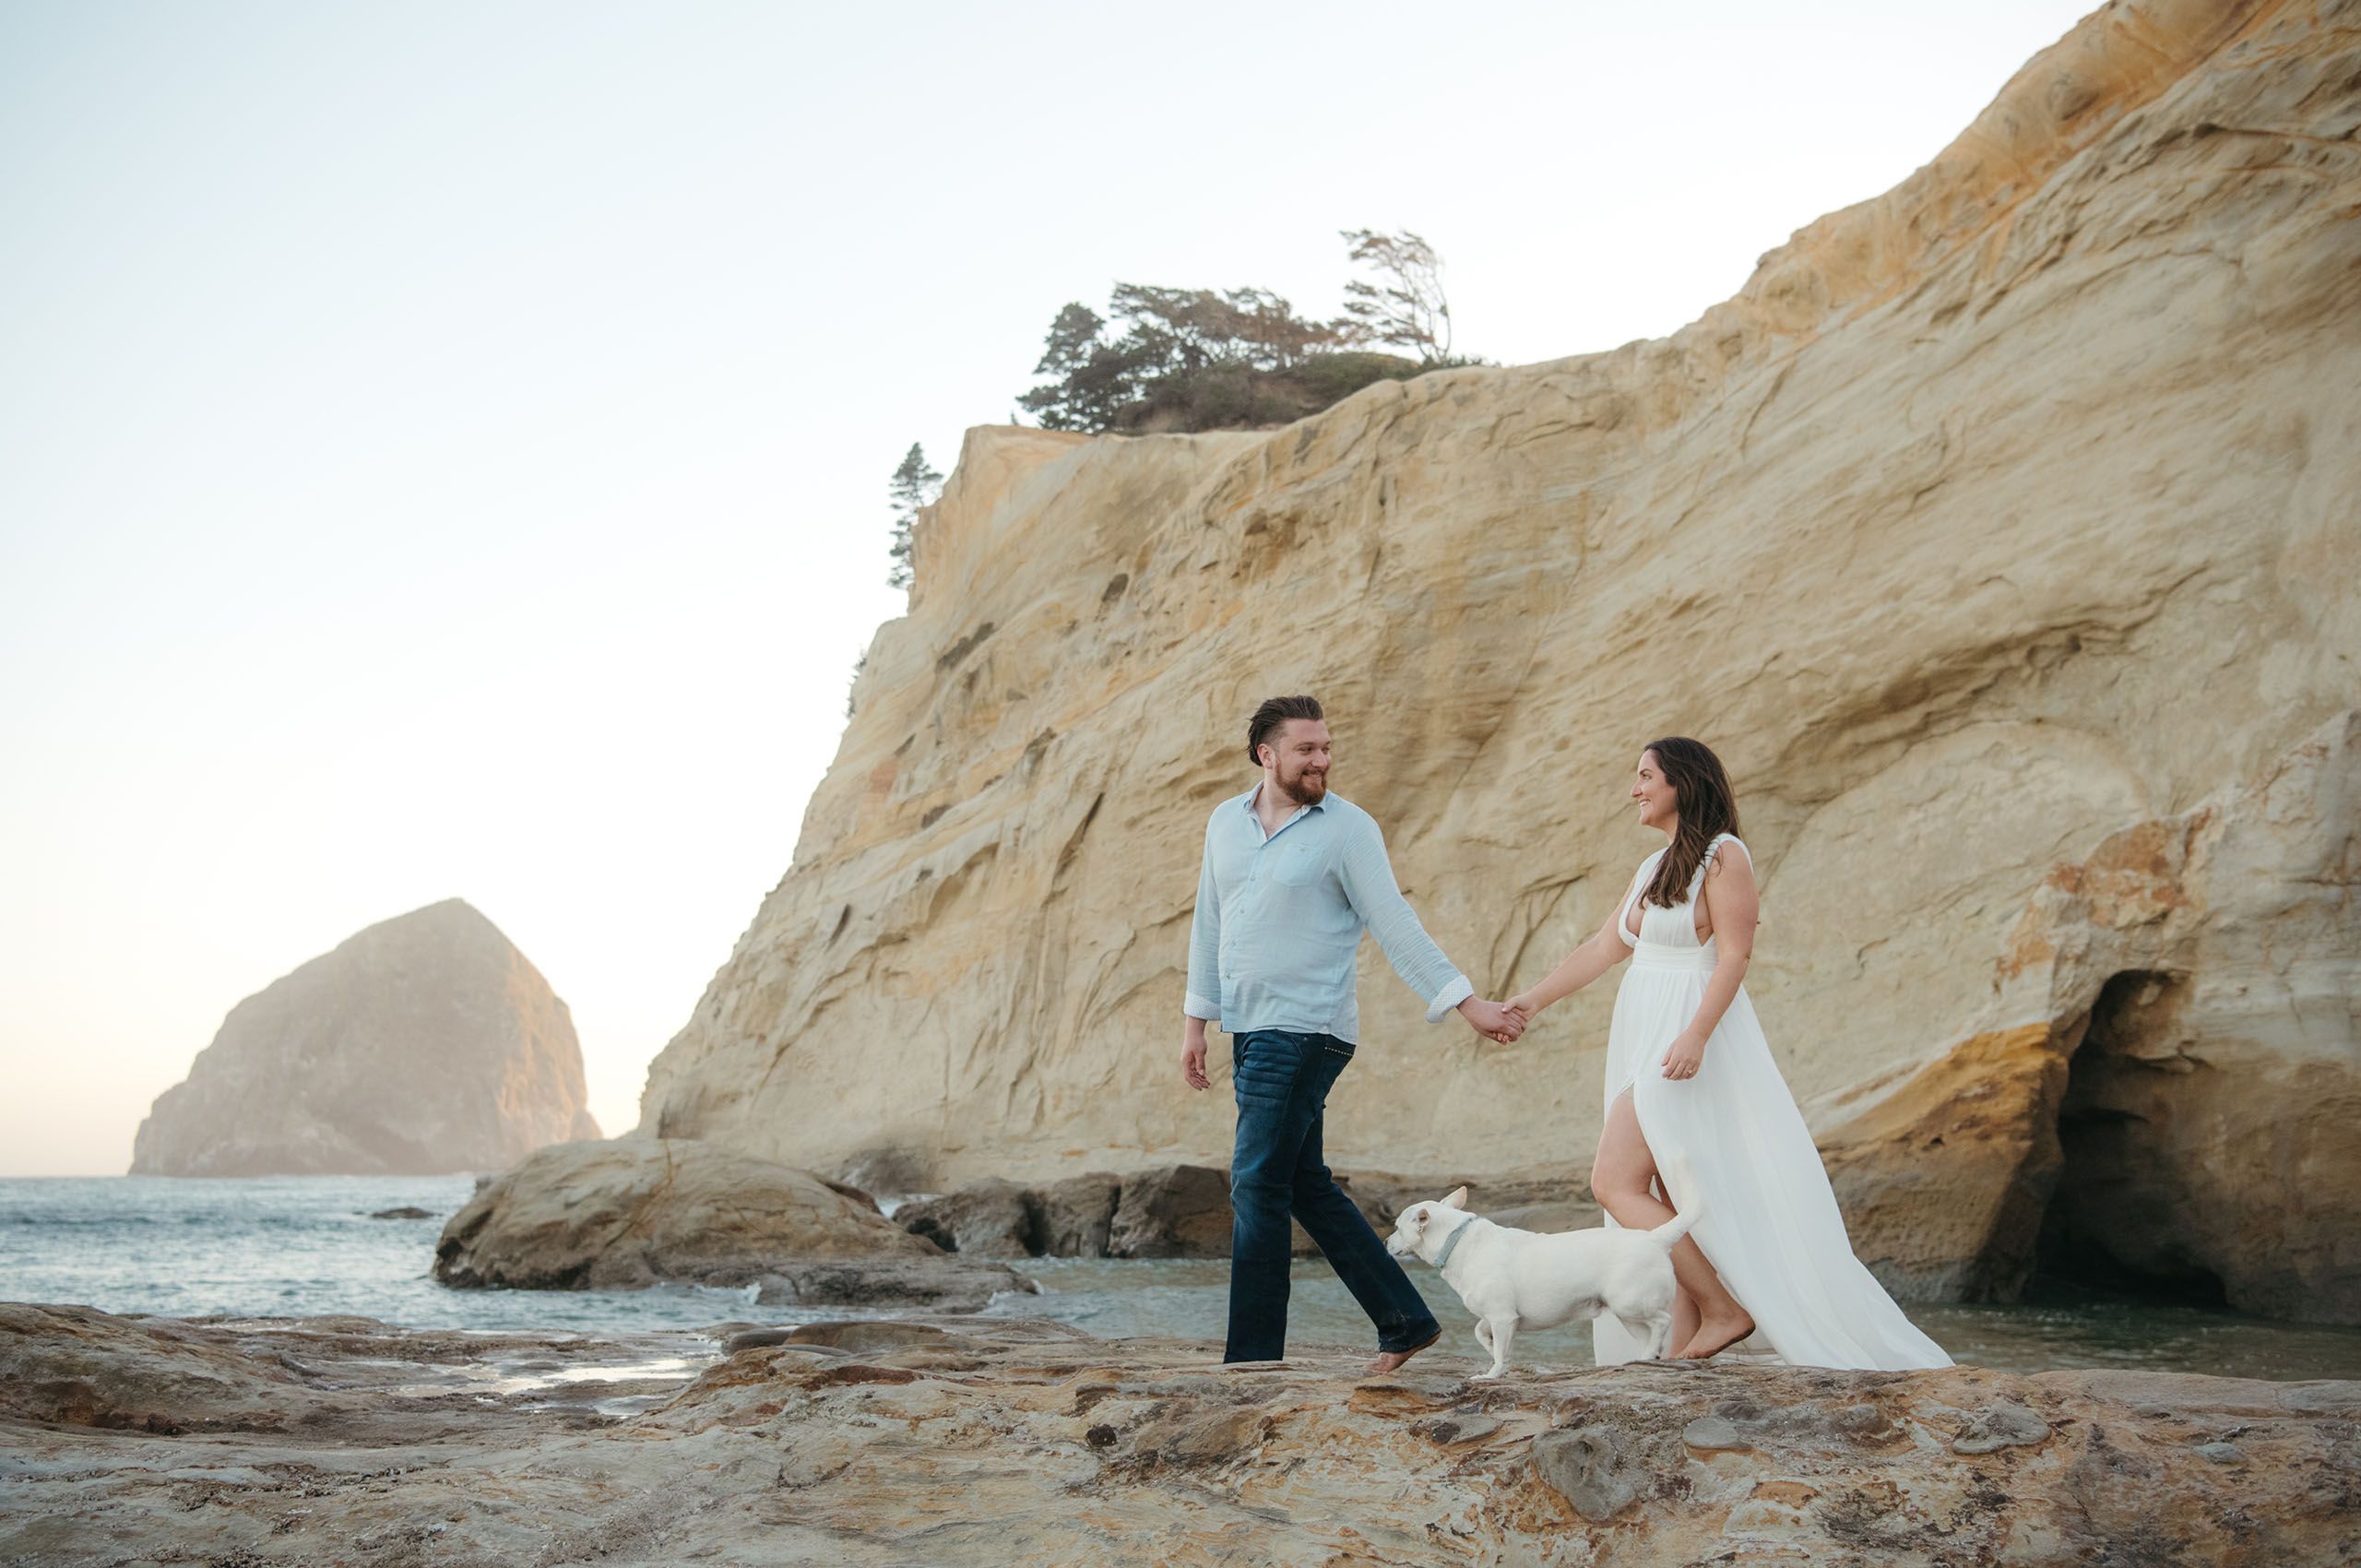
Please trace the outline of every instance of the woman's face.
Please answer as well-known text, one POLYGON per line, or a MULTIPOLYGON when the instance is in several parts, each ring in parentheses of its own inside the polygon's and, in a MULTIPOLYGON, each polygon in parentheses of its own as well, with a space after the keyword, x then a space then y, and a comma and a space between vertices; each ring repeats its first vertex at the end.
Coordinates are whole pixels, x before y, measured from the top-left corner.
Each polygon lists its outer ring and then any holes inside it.
POLYGON ((1678 819, 1678 802, 1675 789, 1663 774, 1655 754, 1651 750, 1642 753, 1631 793, 1632 799, 1638 805, 1640 825, 1668 832, 1678 819))

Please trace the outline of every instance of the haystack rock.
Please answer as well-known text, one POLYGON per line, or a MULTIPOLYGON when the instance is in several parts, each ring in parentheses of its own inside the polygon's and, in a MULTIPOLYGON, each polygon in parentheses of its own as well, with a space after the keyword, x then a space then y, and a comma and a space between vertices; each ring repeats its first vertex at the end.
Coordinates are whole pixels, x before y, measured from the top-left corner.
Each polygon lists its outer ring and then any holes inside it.
POLYGON ((502 1168, 547 1143, 600 1136, 587 1107, 582 1057, 567 1008, 536 968, 489 920, 461 899, 449 899, 368 928, 233 1007, 212 1043, 196 1056, 187 1079, 161 1095, 136 1134, 132 1174, 201 1176, 292 1174, 423 1174, 502 1168))
MULTIPOLYGON (((718 1140, 797 1165, 913 1171, 928 1188, 1225 1158, 1232 1121, 1226 1084, 1192 1095, 1177 1072, 1185 941, 1206 813, 1248 785, 1242 720, 1263 695, 1318 693, 1339 741, 1333 786, 1386 826, 1398 879, 1445 947, 1489 995, 1529 982, 1605 920, 1655 839, 1633 824, 1624 792, 1640 745, 1665 732, 1706 738, 1730 765, 1765 895, 1750 989, 1789 1078, 1833 1158, 1864 1257, 1909 1295, 2008 1297, 2049 1258, 2107 1259, 2130 1276, 2288 1315, 2361 1321, 2360 790, 2355 789, 2361 541, 2361 9, 2217 0, 2118 0, 2029 62, 1959 139, 1891 192, 1803 228, 1731 299, 1668 339, 1527 367, 1460 369, 1375 386, 1280 431, 1128 439, 979 428, 916 540, 917 592, 872 645, 836 762, 810 804, 794 861, 649 1076, 641 1132, 718 1140)), ((1365 950, 1362 1046, 1325 1133, 1339 1169, 1583 1171, 1597 1132, 1611 978, 1501 1050, 1442 1026, 1365 950)))

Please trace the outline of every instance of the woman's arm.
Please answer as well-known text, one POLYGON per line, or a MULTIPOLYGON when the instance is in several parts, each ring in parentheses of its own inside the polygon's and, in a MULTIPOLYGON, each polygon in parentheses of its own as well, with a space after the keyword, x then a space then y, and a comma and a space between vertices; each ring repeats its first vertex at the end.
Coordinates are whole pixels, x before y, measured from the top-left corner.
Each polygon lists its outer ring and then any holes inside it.
POLYGON ((1578 946, 1539 983, 1510 999, 1505 1005, 1527 1022, 1547 1007, 1588 985, 1631 954, 1631 947, 1613 928, 1623 910, 1620 902, 1596 933, 1578 946))
POLYGON ((1715 855, 1700 893, 1716 947, 1716 962, 1693 1020, 1667 1050, 1662 1074, 1672 1078, 1691 1077, 1702 1064, 1705 1045, 1738 993, 1749 964, 1759 919, 1759 897, 1749 855, 1736 840, 1726 840, 1715 855), (1736 855, 1726 852, 1735 846, 1736 855))

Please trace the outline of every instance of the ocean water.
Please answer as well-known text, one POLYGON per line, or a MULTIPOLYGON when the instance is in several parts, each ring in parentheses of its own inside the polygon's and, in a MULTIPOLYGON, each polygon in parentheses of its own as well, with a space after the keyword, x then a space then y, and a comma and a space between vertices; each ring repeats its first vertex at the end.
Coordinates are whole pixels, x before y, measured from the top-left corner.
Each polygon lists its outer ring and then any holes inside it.
MULTIPOLYGON (((783 1324, 881 1313, 756 1305, 748 1290, 666 1286, 646 1290, 567 1292, 449 1289, 433 1281, 430 1263, 443 1222, 473 1194, 469 1176, 423 1178, 276 1178, 211 1181, 143 1177, 0 1180, 0 1300, 85 1303, 117 1313, 249 1317, 360 1314, 407 1326, 624 1332, 697 1328, 727 1321, 783 1324), (427 1209, 429 1219, 374 1219, 373 1212, 405 1206, 427 1209)), ((2020 1372, 2112 1366, 2271 1379, 2361 1378, 2361 1329, 2289 1324, 2198 1308, 2153 1306, 2080 1295, 2021 1306, 1910 1306, 1913 1319, 1960 1361, 2020 1372)), ((1219 1340, 1226 1309, 1225 1262, 1039 1259, 1016 1265, 1042 1289, 997 1298, 992 1314, 1052 1316, 1104 1336, 1168 1336, 1219 1340)), ((1369 1348, 1370 1326, 1333 1275, 1315 1261, 1296 1266, 1290 1347, 1369 1348)), ((1587 1325, 1519 1336, 1518 1364, 1565 1369, 1590 1364, 1587 1325)), ((1430 1269, 1412 1270, 1445 1327, 1444 1348, 1475 1356, 1470 1317, 1430 1269)))

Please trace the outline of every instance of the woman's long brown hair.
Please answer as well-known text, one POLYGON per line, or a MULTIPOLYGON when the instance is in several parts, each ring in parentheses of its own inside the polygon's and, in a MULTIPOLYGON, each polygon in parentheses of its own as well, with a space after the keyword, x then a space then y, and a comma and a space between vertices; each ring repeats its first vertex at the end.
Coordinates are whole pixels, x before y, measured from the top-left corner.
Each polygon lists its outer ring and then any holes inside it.
POLYGON ((1739 833, 1738 820, 1733 794, 1725 769, 1716 755, 1701 742, 1682 737, 1667 737, 1649 742, 1643 754, 1654 753, 1660 771, 1675 790, 1679 826, 1642 900, 1672 909, 1688 900, 1691 882, 1716 835, 1739 833))

